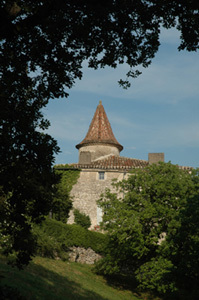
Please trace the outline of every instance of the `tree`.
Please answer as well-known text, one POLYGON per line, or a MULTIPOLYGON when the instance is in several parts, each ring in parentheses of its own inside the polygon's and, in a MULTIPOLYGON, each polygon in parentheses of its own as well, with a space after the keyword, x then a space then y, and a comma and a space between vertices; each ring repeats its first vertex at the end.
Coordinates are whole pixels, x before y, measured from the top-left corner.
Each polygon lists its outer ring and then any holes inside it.
POLYGON ((180 289, 185 290, 192 291, 197 294, 197 298, 195 295, 195 299, 198 299, 199 293, 198 289, 199 283, 199 251, 198 253, 199 245, 199 217, 198 219, 199 211, 199 194, 188 200, 185 206, 180 212, 178 218, 180 225, 177 229, 175 233, 171 233, 167 238, 167 249, 164 245, 163 249, 163 255, 168 257, 174 266, 173 275, 176 286, 180 289))
MULTIPOLYGON (((80 1, 50 0, 41 1, 25 0, 3 0, 0 4, 0 142, 0 184, 2 188, 2 206, 1 225, 4 235, 9 235, 12 241, 10 249, 15 249, 20 253, 26 243, 21 233, 25 228, 27 240, 31 232, 31 221, 38 221, 50 210, 52 187, 56 181, 52 168, 54 160, 54 154, 59 151, 55 139, 42 132, 49 126, 49 122, 44 118, 42 110, 52 98, 67 97, 68 91, 73 85, 76 79, 82 76, 82 63, 87 59, 89 67, 96 69, 107 65, 115 68, 118 64, 127 63, 130 67, 127 77, 136 77, 140 73, 135 67, 140 66, 147 67, 158 50, 160 29, 161 25, 167 28, 177 25, 177 29, 181 32, 181 42, 180 49, 197 50, 199 45, 198 4, 195 0, 184 1, 179 3, 173 0, 165 1, 123 0, 109 0, 96 2, 87 0, 80 1)), ((32 252, 27 250, 24 259, 19 258, 18 263, 23 261, 27 263, 32 252)), ((128 80, 122 80, 118 82, 125 87, 129 86, 128 80)))
POLYGON ((164 241, 160 245, 156 256, 141 266, 137 273, 138 280, 140 281, 140 287, 146 289, 152 289, 160 292, 175 291, 175 299, 199 299, 199 276, 198 272, 199 268, 199 255, 198 251, 199 247, 199 220, 198 216, 199 210, 199 202, 198 191, 197 195, 190 197, 184 206, 180 209, 179 213, 175 218, 176 226, 175 230, 169 231, 164 241))
POLYGON ((14 134, 10 131, 10 140, 1 145, 3 151, 1 151, 2 156, 0 176, 2 188, 0 198, 0 221, 1 247, 6 254, 16 253, 16 263, 19 268, 28 263, 34 252, 36 241, 32 233, 32 222, 39 223, 51 209, 52 202, 53 186, 57 181, 55 174, 51 167, 53 160, 53 153, 57 147, 55 141, 47 135, 44 135, 38 132, 30 131, 24 137, 22 130, 14 134), (8 143, 12 143, 12 147, 6 148, 8 143))
POLYGON ((37 2, 32 0, 1 1, 0 10, 0 36, 2 41, 1 48, 3 60, 3 65, 10 66, 8 73, 12 73, 14 67, 35 75, 34 78, 40 89, 44 89, 46 97, 49 93, 51 98, 68 95, 63 87, 71 88, 76 78, 81 78, 82 74, 81 69, 83 60, 88 59, 88 66, 94 68, 103 67, 107 65, 115 68, 119 64, 126 62, 131 66, 127 76, 136 77, 139 73, 134 68, 139 65, 147 67, 158 50, 159 45, 160 25, 169 28, 176 26, 181 33, 181 44, 178 49, 186 49, 190 51, 196 51, 199 46, 199 31, 198 27, 199 17, 199 5, 197 1, 193 0, 179 2, 172 0, 150 1, 112 0, 95 2, 86 0, 82 1, 76 1, 50 0, 37 2))
POLYGON ((66 187, 63 185, 63 181, 64 180, 60 179, 62 182, 60 182, 57 184, 56 191, 54 194, 53 198, 52 207, 51 214, 52 212, 52 217, 59 221, 66 222, 68 218, 70 209, 72 208, 72 200, 70 199, 70 195, 66 187))
MULTIPOLYGON (((108 274, 130 274, 136 277, 142 288, 154 289, 164 293, 168 290, 174 290, 176 287, 173 275, 174 270, 177 266, 174 262, 174 255, 172 259, 172 246, 177 237, 174 240, 177 230, 183 231, 181 226, 184 222, 181 215, 188 203, 188 199, 197 195, 198 191, 198 174, 194 175, 169 163, 160 163, 151 165, 144 169, 135 169, 128 179, 116 185, 119 190, 121 197, 118 197, 118 193, 112 194, 108 190, 99 202, 103 210, 104 214, 102 226, 110 237, 110 242, 105 259, 100 262, 98 266, 98 271, 108 274), (169 273, 170 279, 167 278, 169 273)), ((184 243, 182 236, 181 237, 181 243, 184 243)), ((180 242, 176 247, 180 246, 180 242)))
POLYGON ((55 189, 56 190, 53 196, 52 209, 52 215, 56 220, 64 222, 68 222, 67 221, 69 214, 69 212, 72 207, 72 198, 70 195, 70 190, 71 192, 73 186, 77 181, 79 177, 80 173, 80 171, 71 167, 67 165, 63 166, 60 170, 59 167, 55 167, 55 174, 60 177, 59 178, 59 182, 56 184, 55 189), (65 170, 62 169, 65 168, 65 170))

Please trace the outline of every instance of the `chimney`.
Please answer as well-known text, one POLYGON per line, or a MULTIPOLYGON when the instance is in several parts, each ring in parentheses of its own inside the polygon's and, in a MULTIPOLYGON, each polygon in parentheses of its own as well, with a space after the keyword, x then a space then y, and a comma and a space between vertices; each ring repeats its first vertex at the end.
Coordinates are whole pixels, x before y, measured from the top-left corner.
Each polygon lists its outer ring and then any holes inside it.
POLYGON ((149 164, 157 163, 160 162, 164 162, 164 153, 149 153, 148 156, 148 160, 149 164))

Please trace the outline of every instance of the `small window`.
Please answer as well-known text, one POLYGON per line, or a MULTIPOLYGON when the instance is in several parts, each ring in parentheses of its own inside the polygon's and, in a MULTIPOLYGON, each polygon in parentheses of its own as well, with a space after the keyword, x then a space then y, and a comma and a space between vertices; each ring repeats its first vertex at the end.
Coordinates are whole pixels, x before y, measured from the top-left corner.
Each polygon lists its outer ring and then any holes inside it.
POLYGON ((105 178, 105 172, 99 172, 99 180, 104 180, 105 178))

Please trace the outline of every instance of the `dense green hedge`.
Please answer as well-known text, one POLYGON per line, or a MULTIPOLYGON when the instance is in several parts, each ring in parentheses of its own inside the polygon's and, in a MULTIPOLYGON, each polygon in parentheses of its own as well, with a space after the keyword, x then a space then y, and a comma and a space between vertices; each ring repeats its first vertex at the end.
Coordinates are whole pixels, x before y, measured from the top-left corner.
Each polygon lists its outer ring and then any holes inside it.
POLYGON ((75 224, 79 225, 86 229, 88 229, 91 225, 91 221, 89 216, 85 214, 80 212, 78 209, 74 209, 73 214, 74 212, 75 221, 74 219, 75 223, 75 224))
POLYGON ((59 221, 47 218, 42 224, 41 226, 34 226, 34 232, 38 239, 37 254, 44 256, 51 257, 58 256, 62 258, 66 258, 66 254, 69 247, 76 246, 87 248, 91 248, 97 253, 102 254, 105 252, 106 246, 108 242, 108 237, 104 234, 98 232, 90 231, 85 229, 81 226, 73 224, 74 225, 65 224, 59 221))

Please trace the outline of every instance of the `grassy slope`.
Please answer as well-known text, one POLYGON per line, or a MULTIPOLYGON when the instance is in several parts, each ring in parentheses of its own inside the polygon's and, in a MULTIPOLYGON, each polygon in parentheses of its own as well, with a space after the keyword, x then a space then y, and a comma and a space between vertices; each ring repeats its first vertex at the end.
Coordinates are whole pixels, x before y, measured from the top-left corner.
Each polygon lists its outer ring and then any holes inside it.
POLYGON ((1 285, 4 284, 17 288, 26 299, 35 299, 72 300, 136 300, 140 299, 131 292, 114 288, 106 284, 106 282, 103 278, 92 273, 91 266, 74 263, 65 262, 58 260, 47 259, 47 258, 36 257, 30 265, 25 270, 20 271, 7 265, 2 259, 0 262, 0 271, 1 285))

